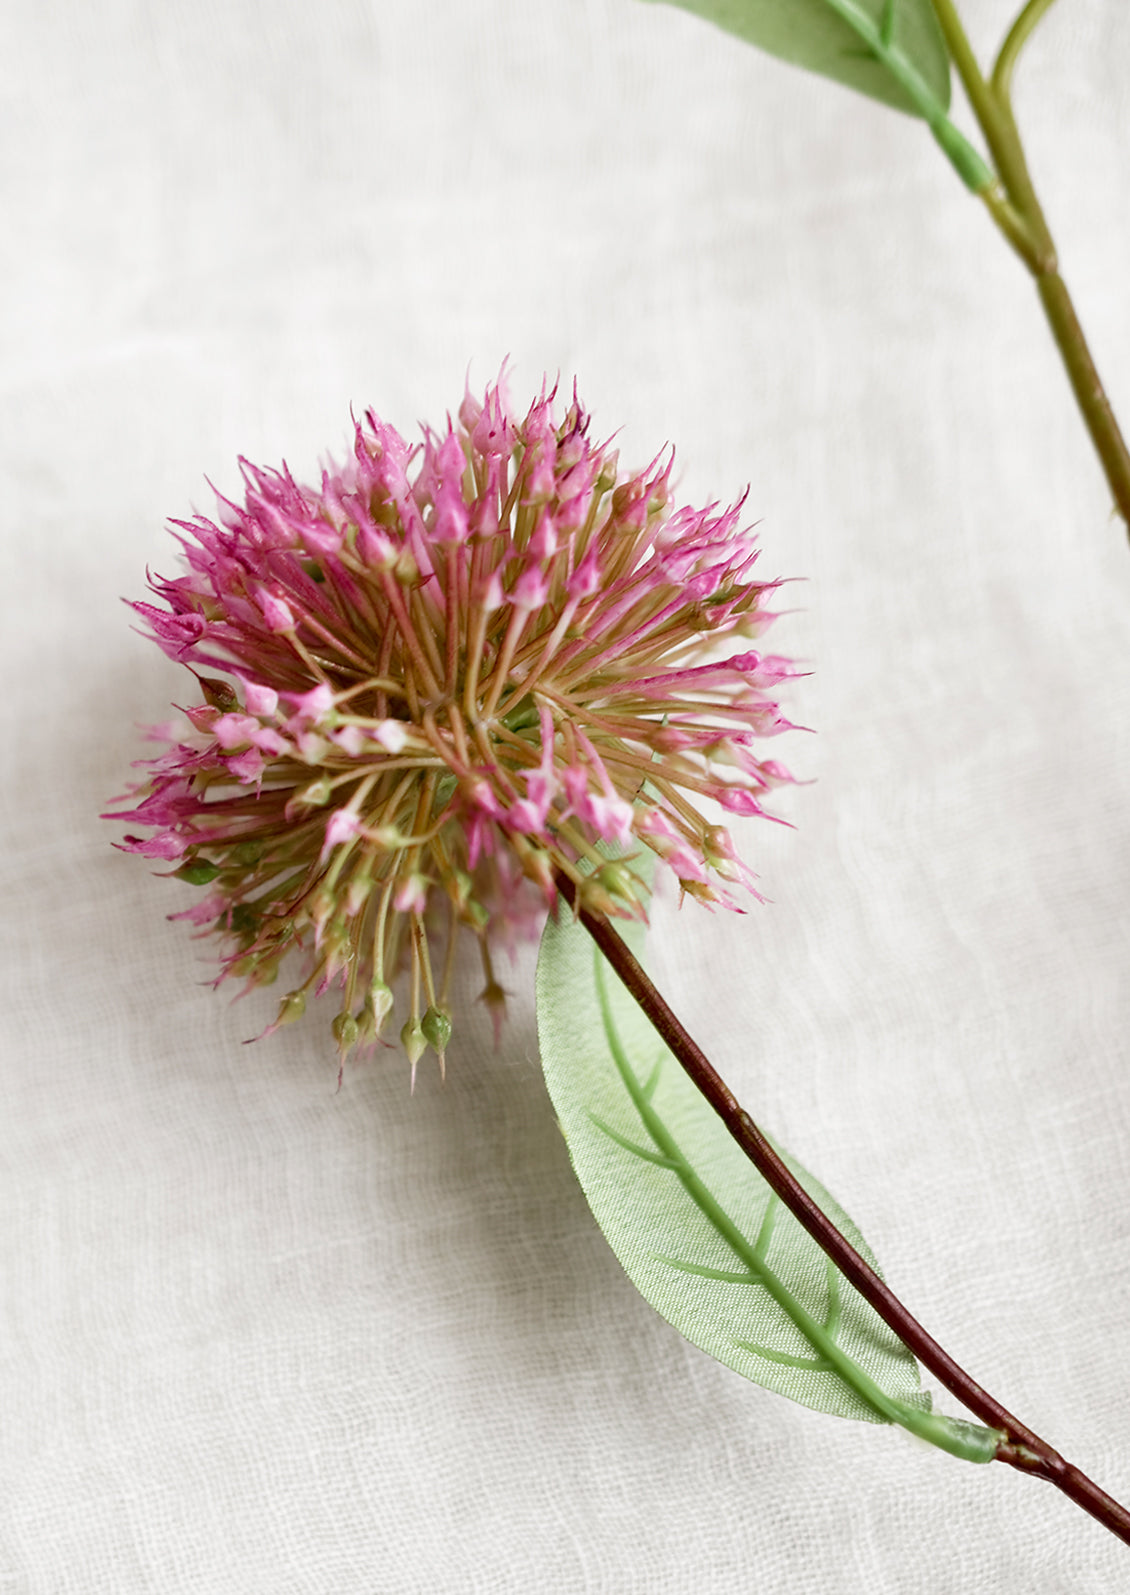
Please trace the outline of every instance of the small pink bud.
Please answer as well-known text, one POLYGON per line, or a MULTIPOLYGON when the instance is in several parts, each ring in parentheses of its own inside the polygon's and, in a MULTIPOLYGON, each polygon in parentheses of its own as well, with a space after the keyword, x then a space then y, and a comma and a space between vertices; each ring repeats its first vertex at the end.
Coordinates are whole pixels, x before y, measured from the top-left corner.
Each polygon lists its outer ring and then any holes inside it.
POLYGON ((400 913, 422 914, 426 906, 429 881, 419 873, 413 873, 400 881, 393 895, 393 905, 400 913))
POLYGON ((380 722, 372 732, 373 737, 388 753, 395 755, 402 752, 407 742, 407 729, 402 721, 387 719, 380 722))
POLYGON ((599 564, 595 545, 589 549, 584 559, 570 578, 567 587, 568 596, 576 601, 591 598, 600 591, 601 582, 599 564))
POLYGON ((521 573, 511 596, 511 601, 515 608, 530 611, 537 610, 544 605, 548 596, 548 584, 545 576, 539 565, 530 565, 521 573))
POLYGON ((182 857, 188 846, 188 842, 182 837, 171 831, 162 831, 146 839, 128 836, 123 839, 126 848, 144 857, 168 860, 182 857))
POLYGON ((334 847, 351 840, 357 835, 360 828, 360 821, 356 813, 348 809, 338 809, 330 817, 326 824, 324 845, 322 851, 323 858, 334 847))
POLYGON ((272 728, 257 725, 256 729, 250 733, 250 739, 253 745, 264 753, 274 756, 284 755, 290 751, 289 744, 283 736, 272 728))
POLYGON ((267 717, 272 716, 277 710, 280 695, 275 689, 244 680, 243 685, 245 706, 250 714, 267 717))
POLYGON ((293 631, 295 627, 295 619, 289 604, 284 600, 264 590, 260 590, 256 595, 260 607, 269 630, 277 633, 293 631))
POLYGON ((221 716, 213 723, 212 732, 221 747, 230 750, 248 743, 251 739, 251 734, 260 730, 257 720, 249 716, 229 713, 221 716))
POLYGON ((529 558, 543 565, 552 560, 558 549, 558 539, 554 520, 547 510, 542 510, 537 527, 528 547, 529 558))
POLYGON ((227 768, 234 774, 241 784, 249 784, 260 779, 265 766, 262 752, 256 747, 251 747, 245 751, 226 760, 227 768))
POLYGON ((363 729, 355 724, 347 724, 330 733, 330 740, 352 757, 358 756, 366 745, 366 739, 363 729))
POLYGON ((494 570, 489 575, 484 592, 480 600, 480 607, 488 614, 496 611, 502 607, 506 601, 505 595, 500 576, 498 571, 494 570))
POLYGON ((288 722, 290 726, 319 724, 333 708, 334 702, 333 691, 327 683, 322 682, 306 693, 289 695, 294 703, 294 710, 288 722))
POLYGON ((302 761, 308 765, 313 766, 323 763, 331 745, 326 738, 311 731, 303 731, 296 739, 296 746, 302 761))

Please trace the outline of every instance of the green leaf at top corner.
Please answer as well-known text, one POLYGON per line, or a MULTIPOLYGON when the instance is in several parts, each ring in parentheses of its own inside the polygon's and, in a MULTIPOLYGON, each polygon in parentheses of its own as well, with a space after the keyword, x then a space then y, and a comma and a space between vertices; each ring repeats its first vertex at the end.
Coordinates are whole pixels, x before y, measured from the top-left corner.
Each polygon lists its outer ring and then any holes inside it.
POLYGON ((949 55, 931 0, 669 0, 754 45, 786 61, 835 80, 882 103, 934 123, 947 112, 950 100, 949 55))

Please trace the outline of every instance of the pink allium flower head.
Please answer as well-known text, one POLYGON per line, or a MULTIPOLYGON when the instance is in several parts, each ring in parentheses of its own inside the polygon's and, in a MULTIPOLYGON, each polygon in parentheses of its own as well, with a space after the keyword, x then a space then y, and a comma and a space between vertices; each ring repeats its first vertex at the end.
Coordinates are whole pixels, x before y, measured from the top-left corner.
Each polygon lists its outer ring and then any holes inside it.
POLYGON ((291 949, 306 957, 305 980, 283 1000, 274 1027, 299 1015, 309 989, 341 991, 334 1031, 342 1051, 376 1039, 394 1004, 389 982, 401 967, 410 970, 410 1011, 400 1036, 413 1064, 428 1044, 444 1058, 453 949, 460 927, 479 940, 486 976, 485 998, 497 1021, 502 999, 490 949, 534 928, 563 871, 586 903, 617 915, 643 914, 631 849, 651 848, 696 899, 732 905, 727 884, 753 885, 724 831, 702 814, 703 801, 740 815, 760 814, 767 789, 790 778, 778 763, 760 758, 754 740, 788 729, 773 693, 793 672, 787 661, 749 648, 772 618, 764 605, 778 583, 754 580, 755 541, 740 520, 742 506, 676 509, 670 502, 670 457, 623 478, 615 452, 589 438, 589 420, 575 396, 561 417, 545 388, 522 420, 512 416, 499 383, 414 449, 370 411, 356 426, 352 457, 313 488, 243 462, 244 503, 224 502, 220 519, 179 522, 189 572, 149 583, 160 604, 134 603, 161 649, 193 671, 205 701, 186 710, 192 729, 154 728, 170 744, 114 817, 151 830, 122 844, 144 857, 179 863, 174 874, 209 894, 178 917, 210 926, 228 943, 220 974, 268 984, 291 949), (613 867, 597 850, 602 841, 629 848, 613 867))

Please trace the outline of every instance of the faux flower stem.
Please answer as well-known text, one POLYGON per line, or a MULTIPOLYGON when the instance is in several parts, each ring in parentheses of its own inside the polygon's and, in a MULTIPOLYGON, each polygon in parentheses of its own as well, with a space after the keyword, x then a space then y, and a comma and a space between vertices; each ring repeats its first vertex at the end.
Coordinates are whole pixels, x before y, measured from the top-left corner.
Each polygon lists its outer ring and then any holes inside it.
POLYGON ((994 1459, 1050 1482, 1119 1538, 1130 1545, 1130 1513, 991 1396, 940 1346, 813 1201, 695 1043, 604 913, 579 905, 575 882, 559 871, 557 888, 669 1050, 773 1191, 846 1278, 917 1358, 979 1421, 1002 1433, 994 1459))
POLYGON ((999 52, 992 74, 992 87, 999 99, 1007 101, 1010 92, 1011 76, 1017 57, 1027 40, 1054 0, 1028 0, 1015 20, 999 52))
POLYGON ((1020 51, 1053 0, 1029 0, 1018 15, 1005 40, 989 80, 982 75, 953 0, 932 0, 946 43, 992 157, 999 181, 980 191, 994 221, 1034 278, 1043 308, 1078 405, 1103 468, 1118 511, 1130 531, 1130 452, 1114 415, 1059 268, 1055 245, 1031 178, 1010 98, 1012 73, 1020 51))

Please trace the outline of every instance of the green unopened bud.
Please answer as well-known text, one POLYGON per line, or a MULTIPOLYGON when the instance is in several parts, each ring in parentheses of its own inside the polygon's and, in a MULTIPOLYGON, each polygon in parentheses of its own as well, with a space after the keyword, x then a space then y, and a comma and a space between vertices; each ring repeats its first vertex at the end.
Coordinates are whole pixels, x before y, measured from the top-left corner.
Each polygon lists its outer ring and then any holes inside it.
POLYGON ((394 995, 389 986, 380 978, 375 978, 370 985, 367 1004, 372 1014, 378 1032, 394 1005, 394 995))
POLYGON ((344 893, 345 912, 348 917, 356 916, 364 906, 372 893, 373 883, 371 876, 366 869, 362 869, 349 881, 344 893))
POLYGON ((358 1040, 359 1028, 356 1020, 350 1012, 340 1012, 335 1017, 330 1027, 342 1053, 347 1052, 358 1040))
POLYGON ((686 610, 683 619, 683 623, 688 630, 698 632, 707 632, 715 629, 716 623, 709 613, 705 605, 697 602, 686 610))
POLYGON ((400 1039, 405 1052, 414 1071, 417 1063, 427 1048, 428 1043, 419 1019, 407 1021, 401 1030, 400 1039))
POLYGON ((450 897, 457 910, 462 910, 471 899, 474 889, 474 883, 470 874, 458 868, 452 870, 450 875, 445 882, 450 897))
POLYGON ((640 899, 633 876, 623 863, 607 863, 583 880, 579 888, 580 901, 585 908, 613 915, 622 915, 625 909, 637 914, 641 911, 640 899))
POLYGON ((354 951, 354 943, 347 924, 342 918, 334 917, 323 932, 322 950, 328 964, 342 966, 354 951))
POLYGON ((302 744, 298 751, 298 756, 307 766, 314 766, 323 763, 331 748, 331 744, 323 737, 308 732, 303 739, 302 744))
POLYGON ((302 989, 290 991, 281 1001, 275 1025, 281 1026, 292 1023, 302 1017, 306 1007, 306 993, 302 989))
POLYGON ((514 733, 539 726, 539 714, 537 705, 531 695, 527 694, 505 714, 501 716, 501 723, 514 733))
POLYGON ((436 783, 433 807, 433 813, 437 812, 445 807, 459 785, 458 780, 453 774, 447 774, 440 777, 436 783))
POLYGON ((192 885, 204 885, 214 880, 220 872, 218 866, 203 858, 194 858, 179 867, 174 873, 175 877, 192 885))
POLYGON ((742 872, 735 859, 733 845, 726 829, 719 826, 708 826, 703 833, 703 850, 704 862, 724 878, 735 880, 741 879, 742 872))
POLYGON ((250 866, 259 862, 266 850, 263 841, 249 840, 237 844, 230 849, 229 856, 232 863, 242 866, 250 866))
POLYGON ((476 899, 472 898, 459 909, 459 917, 461 922, 468 926, 477 934, 481 934, 486 928, 490 917, 488 911, 482 903, 476 899))
POLYGON ((442 1056, 450 1042, 452 1031, 452 1021, 449 1014, 434 1006, 429 1006, 424 1015, 421 1024, 421 1029, 428 1043, 436 1053, 442 1056))
POLYGON ((292 802, 313 807, 322 806, 327 803, 332 795, 332 787, 329 777, 324 776, 312 782, 296 794, 292 802))
POLYGON ((393 569, 393 574, 398 583, 406 587, 416 585, 419 580, 419 569, 415 560, 406 549, 397 559, 393 569))
POLYGON ((603 455, 600 472, 594 485, 596 492, 603 494, 611 490, 617 483, 618 476, 619 450, 603 455))
POLYGON ((309 916, 312 923, 321 930, 336 908, 336 898, 333 892, 322 885, 314 895, 309 904, 309 916))
POLYGON ((260 910, 252 903, 240 902, 233 905, 228 916, 231 933, 249 940, 253 940, 258 931, 260 920, 260 910))
POLYGON ((554 887, 554 868, 552 860, 545 849, 528 843, 523 837, 516 835, 513 839, 514 845, 518 852, 524 874, 547 893, 554 887))
POLYGON ((609 893, 627 903, 635 904, 638 899, 635 879, 625 864, 618 862, 609 862, 601 867, 596 873, 596 878, 609 893))

